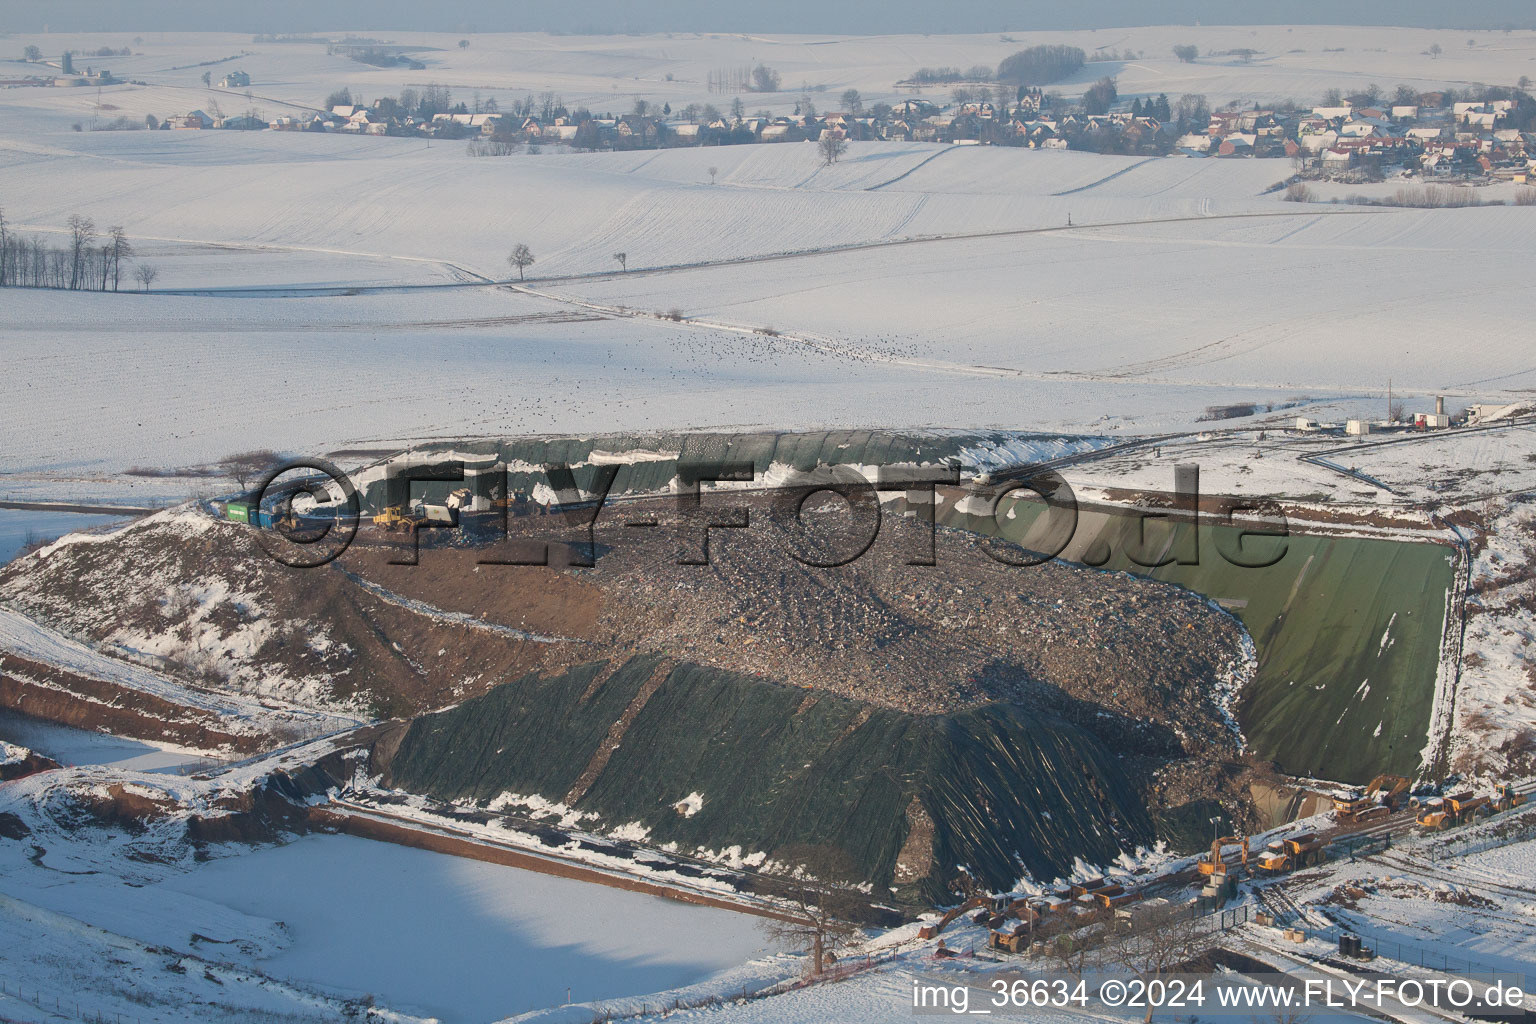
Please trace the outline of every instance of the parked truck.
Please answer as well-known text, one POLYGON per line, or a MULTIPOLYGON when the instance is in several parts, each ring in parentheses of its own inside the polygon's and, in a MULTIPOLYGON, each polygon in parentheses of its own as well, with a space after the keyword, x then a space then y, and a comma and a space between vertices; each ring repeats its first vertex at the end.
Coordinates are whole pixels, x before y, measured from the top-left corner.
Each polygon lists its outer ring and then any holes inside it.
POLYGON ((1493 805, 1488 796, 1476 797, 1469 791, 1457 795, 1431 798, 1421 804, 1416 820, 1419 826, 1428 830, 1441 830, 1468 823, 1479 813, 1491 813, 1493 805))
POLYGON ((1318 864, 1324 859, 1327 843, 1322 837, 1312 833, 1305 833, 1287 838, 1270 842, 1256 860, 1256 872, 1267 875, 1275 875, 1318 864))

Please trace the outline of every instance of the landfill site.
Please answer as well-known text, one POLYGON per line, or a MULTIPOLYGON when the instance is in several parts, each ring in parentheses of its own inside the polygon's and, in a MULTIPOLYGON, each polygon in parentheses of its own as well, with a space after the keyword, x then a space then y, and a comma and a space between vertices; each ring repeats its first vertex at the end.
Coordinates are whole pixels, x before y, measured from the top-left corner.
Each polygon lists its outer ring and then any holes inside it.
POLYGON ((1287 886, 1417 837, 1522 821, 1530 763, 1513 743, 1494 772, 1473 770, 1448 721, 1473 563, 1425 512, 1293 502, 1287 534, 1273 528, 1284 501, 1235 518, 1216 497, 1078 483, 1069 504, 1058 477, 1148 453, 1084 445, 1046 466, 1011 467, 996 456, 1018 437, 836 434, 510 440, 414 449, 379 457, 349 475, 355 505, 308 467, 280 485, 195 502, 101 535, 57 542, 5 568, 0 697, 22 715, 204 751, 209 766, 169 788, 146 776, 111 786, 33 754, 6 769, 42 791, 3 820, 14 837, 45 844, 82 828, 125 828, 140 856, 207 858, 230 842, 262 845, 336 833, 789 921, 814 877, 822 903, 867 928, 895 928, 923 947, 1027 956, 1099 923, 1191 906, 1216 915, 1253 885, 1241 919, 1308 938, 1287 886), (864 486, 874 448, 905 469, 945 470, 925 485, 864 486), (708 455, 752 470, 701 489, 688 465, 708 455))

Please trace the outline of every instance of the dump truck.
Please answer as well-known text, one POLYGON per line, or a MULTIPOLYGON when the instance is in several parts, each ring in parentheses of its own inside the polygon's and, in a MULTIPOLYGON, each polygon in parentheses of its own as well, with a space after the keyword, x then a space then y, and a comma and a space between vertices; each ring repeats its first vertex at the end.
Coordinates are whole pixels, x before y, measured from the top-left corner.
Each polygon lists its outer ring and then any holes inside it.
POLYGON ((1517 792, 1510 783, 1502 783, 1498 785, 1495 797, 1493 801, 1493 807, 1496 811, 1503 812, 1508 811, 1523 805, 1526 799, 1525 795, 1517 792))
POLYGON ((1399 775, 1382 774, 1371 780, 1363 790, 1359 790, 1347 797, 1335 797, 1332 802, 1336 818, 1341 821, 1358 822, 1386 816, 1396 809, 1404 794, 1408 792, 1411 784, 1410 780, 1399 775))
POLYGON ((1225 876, 1228 872, 1228 866, 1222 858, 1222 847, 1233 843, 1239 847, 1240 865, 1244 871, 1248 867, 1248 839, 1243 836, 1223 836, 1214 840, 1208 853, 1199 859, 1196 866, 1199 874, 1207 876, 1225 876))
POLYGON ((1415 823, 1428 830, 1442 830, 1469 822, 1483 808, 1493 809, 1488 797, 1474 797, 1470 791, 1455 795, 1427 799, 1420 807, 1415 823))
POLYGON ((1282 874, 1303 867, 1314 866, 1323 860, 1327 843, 1322 837, 1312 833, 1305 833, 1268 843, 1264 851, 1257 857, 1255 867, 1257 872, 1267 875, 1282 874))

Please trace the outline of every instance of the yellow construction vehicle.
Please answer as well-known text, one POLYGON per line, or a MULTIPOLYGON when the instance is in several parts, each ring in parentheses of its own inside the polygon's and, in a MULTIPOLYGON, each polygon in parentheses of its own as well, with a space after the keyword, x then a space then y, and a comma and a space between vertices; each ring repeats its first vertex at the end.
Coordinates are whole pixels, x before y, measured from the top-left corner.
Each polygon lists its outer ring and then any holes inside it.
POLYGON ((1385 816, 1395 809, 1398 799, 1410 789, 1410 780, 1399 775, 1382 774, 1371 780, 1364 789, 1348 797, 1334 797, 1333 804, 1336 818, 1341 821, 1362 821, 1385 816))
POLYGON ((1515 791, 1512 785, 1508 783, 1502 783, 1497 786, 1496 796, 1493 801, 1493 809, 1500 812, 1508 811, 1523 805, 1526 799, 1525 795, 1515 791))
POLYGON ((1240 865, 1245 872, 1248 865, 1248 839, 1243 836, 1223 836, 1214 840, 1209 852, 1197 860, 1196 868, 1199 874, 1207 876, 1225 876, 1228 871, 1228 866, 1222 857, 1222 848, 1229 844, 1236 844, 1239 848, 1240 865))
POLYGON ((384 508, 382 512, 372 518, 374 525, 391 531, 400 530, 410 531, 415 529, 420 522, 419 518, 406 513, 402 506, 394 505, 384 508))
POLYGON ((1306 833, 1268 843, 1264 851, 1258 855, 1255 867, 1258 872, 1268 875, 1278 874, 1322 863, 1328 841, 1315 834, 1306 833))
POLYGON ((1432 830, 1442 830, 1469 822, 1480 809, 1492 806, 1488 797, 1474 797, 1470 791, 1452 796, 1431 798, 1422 803, 1415 822, 1421 827, 1432 830))

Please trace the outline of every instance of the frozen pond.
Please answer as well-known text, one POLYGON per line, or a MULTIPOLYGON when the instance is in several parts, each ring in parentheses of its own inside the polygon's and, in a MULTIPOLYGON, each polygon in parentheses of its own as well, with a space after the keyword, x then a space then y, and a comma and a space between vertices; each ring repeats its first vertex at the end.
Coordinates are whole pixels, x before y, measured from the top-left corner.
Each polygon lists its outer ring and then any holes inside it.
POLYGON ((23 547, 36 540, 50 541, 71 532, 123 521, 131 517, 29 509, 0 509, 0 564, 12 561, 23 547))
POLYGON ((103 765, 138 771, 173 771, 195 769, 217 763, 212 759, 131 739, 74 728, 22 715, 9 709, 0 708, 0 739, 27 747, 66 766, 103 765))
POLYGON ((266 972, 336 990, 370 993, 389 1008, 436 1016, 448 1024, 489 1021, 566 1002, 567 989, 573 1002, 646 994, 697 982, 768 951, 756 918, 592 884, 346 836, 309 836, 284 846, 217 860, 149 887, 194 896, 256 918, 281 921, 291 943, 256 965, 266 972))

